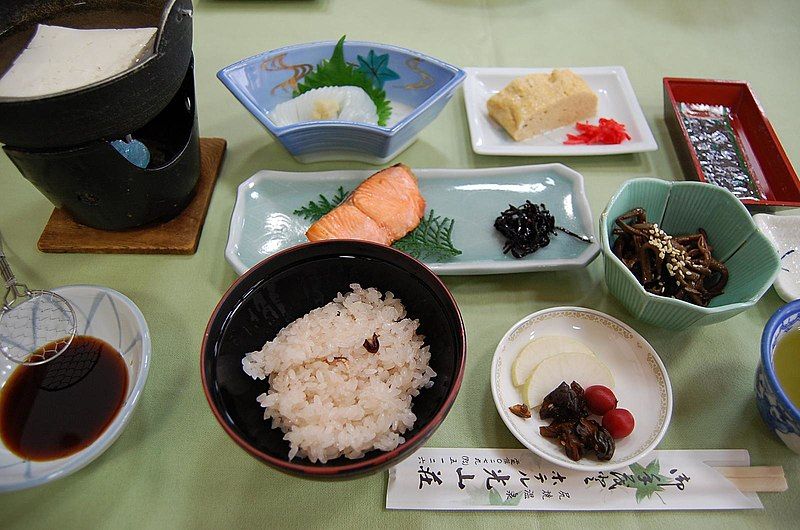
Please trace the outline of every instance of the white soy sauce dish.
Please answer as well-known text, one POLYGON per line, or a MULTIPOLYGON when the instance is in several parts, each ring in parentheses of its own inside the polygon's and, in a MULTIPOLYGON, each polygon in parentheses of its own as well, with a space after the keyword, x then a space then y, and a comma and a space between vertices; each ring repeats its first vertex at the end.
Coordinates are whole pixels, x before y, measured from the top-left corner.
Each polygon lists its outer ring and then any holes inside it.
MULTIPOLYGON (((139 308, 126 296, 112 289, 91 285, 71 285, 52 290, 67 299, 74 310, 76 318, 76 337, 85 336, 104 341, 121 355, 127 375, 127 383, 121 404, 113 418, 90 444, 66 456, 49 460, 28 460, 12 452, 4 443, 0 443, 0 493, 39 486, 73 473, 86 466, 107 450, 121 434, 130 420, 141 396, 148 373, 151 353, 151 341, 147 324, 139 308)), ((12 361, 3 359, 0 365, 0 394, 5 390, 10 377, 20 367, 12 361)), ((54 363, 67 356, 65 352, 54 363)))

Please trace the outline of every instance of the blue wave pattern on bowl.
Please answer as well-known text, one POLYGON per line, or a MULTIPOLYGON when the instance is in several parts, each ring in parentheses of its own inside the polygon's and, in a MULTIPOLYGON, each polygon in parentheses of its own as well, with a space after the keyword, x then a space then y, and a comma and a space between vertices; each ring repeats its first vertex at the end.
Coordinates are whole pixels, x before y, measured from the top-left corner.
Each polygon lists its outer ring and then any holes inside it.
POLYGON ((755 386, 757 405, 762 418, 771 430, 793 451, 800 454, 800 411, 796 405, 792 403, 781 387, 774 371, 773 359, 775 347, 779 341, 786 333, 800 325, 800 301, 794 301, 780 308, 769 320, 762 335, 761 348, 761 358, 756 373, 755 386))
POLYGON ((367 124, 341 121, 322 121, 306 122, 279 127, 268 118, 269 111, 278 104, 290 100, 298 82, 324 59, 329 59, 336 43, 332 41, 289 46, 260 54, 240 61, 220 70, 217 75, 220 80, 260 123, 295 157, 302 162, 329 160, 357 160, 375 163, 384 163, 395 156, 412 142, 420 131, 432 121, 445 106, 465 76, 463 70, 423 54, 395 46, 366 42, 344 41, 345 60, 357 66, 376 57, 387 56, 383 71, 391 70, 399 79, 390 74, 384 78, 384 89, 390 101, 414 110, 397 122, 385 127, 367 124))
MULTIPOLYGON (((127 366, 129 378, 128 394, 120 411, 103 433, 88 447, 68 457, 44 462, 31 462, 14 455, 0 443, 0 492, 17 490, 37 486, 68 475, 87 465, 105 451, 118 437, 128 422, 141 394, 149 370, 150 340, 147 324, 138 308, 124 295, 108 288, 88 285, 76 285, 54 289, 58 293, 68 299, 76 312, 77 334, 97 337, 107 342, 121 353, 127 366)), ((3 358, 0 364, 0 387, 18 366, 14 363, 3 358)))

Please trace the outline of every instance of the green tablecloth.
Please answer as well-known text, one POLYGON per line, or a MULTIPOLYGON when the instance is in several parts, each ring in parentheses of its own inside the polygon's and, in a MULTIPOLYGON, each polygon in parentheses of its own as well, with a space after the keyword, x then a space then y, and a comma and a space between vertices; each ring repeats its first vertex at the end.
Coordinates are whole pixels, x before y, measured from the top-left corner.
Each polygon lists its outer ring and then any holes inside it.
POLYGON ((41 254, 35 244, 53 208, 4 158, 0 156, 0 224, 16 274, 37 287, 90 282, 116 288, 137 302, 149 323, 153 340, 153 367, 138 409, 120 439, 93 464, 69 477, 37 489, 0 496, 0 527, 219 527, 288 526, 309 527, 572 526, 629 528, 698 526, 717 527, 796 527, 800 510, 800 460, 766 429, 756 411, 753 382, 763 324, 782 302, 772 289, 754 308, 720 325, 673 333, 638 323, 606 292, 600 258, 583 271, 446 278, 464 314, 469 342, 466 376, 455 406, 428 445, 446 447, 520 447, 499 419, 489 393, 489 364, 496 344, 508 327, 526 314, 553 305, 580 305, 604 311, 634 326, 659 352, 672 378, 676 406, 662 449, 747 448, 755 465, 784 465, 789 482, 788 493, 762 495, 765 511, 660 513, 450 513, 385 511, 386 473, 350 482, 318 483, 287 477, 257 462, 234 444, 212 418, 200 387, 198 358, 201 338, 211 310, 236 275, 222 257, 237 184, 260 169, 317 170, 366 166, 347 163, 298 165, 261 128, 213 76, 218 69, 243 57, 288 44, 340 37, 391 43, 425 52, 454 64, 468 66, 625 66, 660 148, 651 154, 562 159, 477 156, 471 151, 461 90, 400 160, 413 167, 485 167, 562 161, 585 175, 587 192, 595 217, 622 181, 636 176, 683 178, 663 121, 661 77, 676 76, 749 80, 795 166, 799 167, 800 3, 774 2, 471 0, 381 0, 255 1, 195 0, 195 43, 197 88, 202 135, 228 138, 228 152, 196 255, 186 257, 41 254))

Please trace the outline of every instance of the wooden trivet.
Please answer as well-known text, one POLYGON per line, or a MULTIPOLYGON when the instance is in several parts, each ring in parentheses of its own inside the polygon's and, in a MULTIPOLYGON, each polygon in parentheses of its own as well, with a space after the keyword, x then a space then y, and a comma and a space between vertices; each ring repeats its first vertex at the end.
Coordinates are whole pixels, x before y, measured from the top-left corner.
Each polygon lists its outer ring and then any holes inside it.
POLYGON ((61 209, 54 210, 38 242, 39 251, 51 253, 97 253, 120 254, 192 254, 196 252, 201 232, 226 148, 226 140, 219 138, 200 138, 200 174, 195 197, 182 213, 168 222, 125 231, 104 231, 82 225, 61 209))

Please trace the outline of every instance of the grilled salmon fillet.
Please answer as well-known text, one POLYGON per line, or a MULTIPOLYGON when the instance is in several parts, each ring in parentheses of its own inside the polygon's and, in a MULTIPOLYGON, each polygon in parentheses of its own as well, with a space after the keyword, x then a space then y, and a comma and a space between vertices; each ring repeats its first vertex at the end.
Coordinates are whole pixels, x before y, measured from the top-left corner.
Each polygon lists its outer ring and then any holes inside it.
POLYGON ((370 241, 388 245, 404 236, 418 226, 425 209, 425 201, 419 191, 416 178, 411 169, 401 163, 377 172, 363 182, 338 206, 309 227, 306 234, 310 241, 329 239, 356 239, 370 241))
POLYGON ((416 227, 424 214, 425 202, 419 191, 416 177, 407 166, 399 164, 378 172, 366 180, 354 190, 350 198, 355 206, 374 220, 388 232, 393 241, 401 238, 416 227))
POLYGON ((387 245, 393 243, 386 230, 352 204, 345 202, 337 207, 310 226, 306 233, 307 238, 311 241, 331 239, 355 239, 369 241, 387 245))

